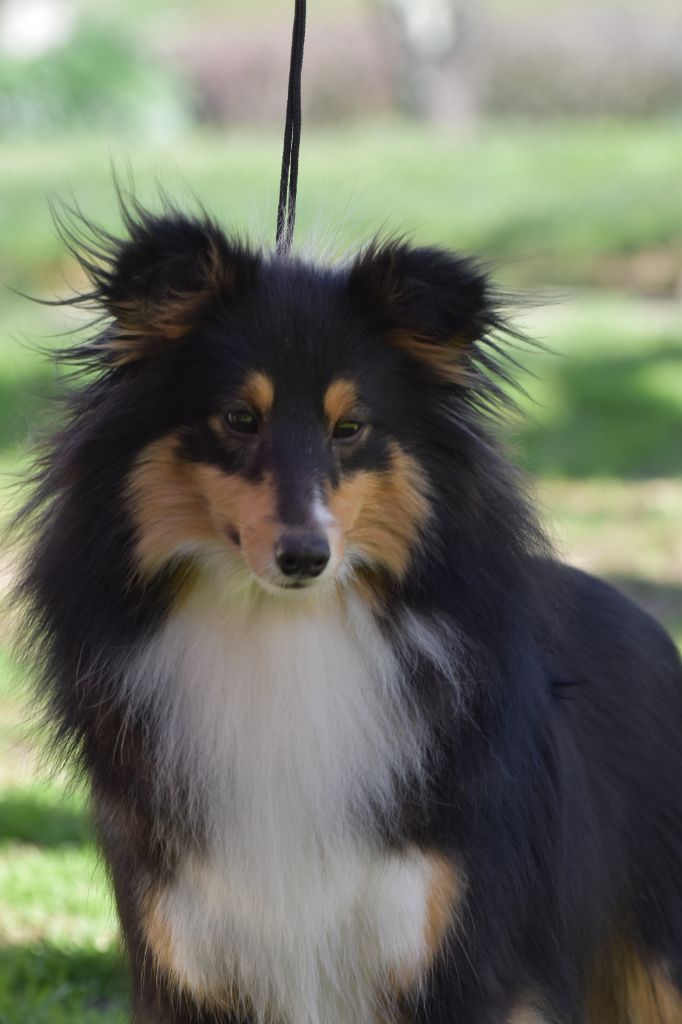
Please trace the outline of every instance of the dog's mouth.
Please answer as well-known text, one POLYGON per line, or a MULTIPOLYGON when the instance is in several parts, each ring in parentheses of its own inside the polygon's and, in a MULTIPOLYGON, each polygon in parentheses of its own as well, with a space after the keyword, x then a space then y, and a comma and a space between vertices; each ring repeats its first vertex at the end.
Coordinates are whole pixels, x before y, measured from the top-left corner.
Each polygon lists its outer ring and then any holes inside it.
POLYGON ((259 585, 268 592, 275 593, 295 593, 308 592, 323 587, 325 582, 329 582, 329 580, 321 581, 288 581, 275 579, 264 579, 260 576, 255 578, 259 585))
POLYGON ((323 593, 337 582, 340 576, 335 572, 330 572, 314 579, 288 579, 276 573, 268 574, 255 573, 250 569, 250 575, 255 585, 262 591, 268 594, 282 598, 289 596, 294 600, 299 597, 323 593))
POLYGON ((243 561, 252 579, 267 592, 279 594, 310 591, 323 587, 336 579, 343 560, 343 551, 337 529, 326 530, 297 527, 280 530, 274 542, 266 545, 257 543, 257 535, 248 529, 239 531, 230 525, 224 528, 224 535, 243 561))

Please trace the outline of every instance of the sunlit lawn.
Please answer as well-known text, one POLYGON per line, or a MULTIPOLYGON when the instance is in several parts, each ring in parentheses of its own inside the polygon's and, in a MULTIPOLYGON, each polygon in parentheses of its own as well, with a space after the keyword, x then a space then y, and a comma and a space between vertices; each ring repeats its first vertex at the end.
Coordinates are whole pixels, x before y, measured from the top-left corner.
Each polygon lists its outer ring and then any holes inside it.
MULTIPOLYGON (((418 236, 487 253, 502 263, 506 280, 538 279, 544 258, 549 279, 586 281, 601 258, 642 246, 676 246, 682 236, 671 214, 671 195, 682 180, 682 152, 659 125, 629 133, 617 126, 522 136, 496 129, 477 144, 408 134, 397 128, 348 130, 341 139, 326 133, 308 141, 303 168, 302 235, 309 233, 320 209, 328 222, 343 221, 336 249, 385 220, 392 226, 413 225, 418 236)), ((662 618, 682 643, 682 308, 679 302, 565 290, 561 298, 523 315, 524 326, 558 353, 521 355, 537 377, 526 377, 525 421, 515 428, 516 455, 538 481, 539 497, 560 549, 574 562, 610 576, 662 618)), ((37 765, 36 746, 25 724, 21 681, 4 654, 0 659, 0 1022, 10 1024, 110 1024, 123 1020, 125 984, 112 909, 86 824, 82 794, 65 792, 60 777, 49 782, 37 765)), ((6 201, 0 207, 0 266, 4 279, 42 293, 61 289, 56 246, 43 202, 47 179, 60 190, 69 179, 88 213, 111 224, 114 217, 108 166, 101 143, 80 141, 72 145, 0 146, 6 201)), ((262 212, 256 218, 270 233, 279 141, 241 136, 224 142, 200 140, 173 147, 135 147, 135 168, 144 193, 149 191, 154 167, 174 192, 179 174, 189 180, 207 206, 242 227, 253 221, 252 204, 262 212)), ((66 324, 56 313, 5 295, 0 333, 0 469, 6 474, 21 467, 22 440, 45 411, 51 373, 21 341, 22 336, 46 341, 66 324)), ((0 655, 8 646, 9 619, 0 629, 0 655)), ((0 580, 11 576, 9 560, 0 556, 0 580)), ((7 509, 16 498, 7 489, 2 506, 7 509)), ((73 266, 61 267, 73 279, 73 266)))
POLYGON ((125 1005, 125 976, 120 960, 114 919, 101 868, 94 854, 80 796, 66 793, 58 780, 47 784, 44 772, 37 767, 34 745, 29 738, 24 709, 20 698, 21 682, 4 653, 0 659, 0 1020, 5 1024, 90 1024, 123 1019, 119 1012, 125 1005))

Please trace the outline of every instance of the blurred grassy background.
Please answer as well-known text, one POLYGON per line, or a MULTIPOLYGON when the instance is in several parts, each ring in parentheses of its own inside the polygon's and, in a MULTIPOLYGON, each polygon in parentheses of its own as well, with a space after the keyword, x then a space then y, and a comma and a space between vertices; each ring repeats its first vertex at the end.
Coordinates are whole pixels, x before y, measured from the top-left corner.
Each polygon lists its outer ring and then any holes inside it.
MULTIPOLYGON (((682 91, 675 93, 673 74, 653 95, 663 96, 644 119, 604 99, 596 117, 575 108, 576 93, 548 117, 524 107, 526 94, 515 79, 506 90, 516 106, 501 117, 503 91, 484 90, 465 117, 401 117, 388 73, 367 92, 367 111, 341 109, 346 80, 339 71, 339 95, 321 103, 314 54, 333 46, 334 34, 319 28, 355 18, 369 26, 377 5, 323 0, 311 13, 309 106, 315 110, 304 130, 297 233, 303 248, 338 256, 379 229, 410 230, 417 240, 437 242, 479 254, 493 266, 500 281, 534 300, 519 316, 524 327, 555 351, 527 357, 525 417, 512 430, 517 456, 537 481, 539 499, 565 556, 618 582, 662 619, 682 643, 682 144, 682 91)), ((111 176, 111 162, 125 175, 130 165, 140 197, 153 202, 159 183, 180 202, 200 202, 220 219, 260 240, 272 238, 280 159, 281 79, 269 84, 279 103, 246 109, 242 119, 196 98, 211 85, 195 69, 205 65, 202 39, 225 30, 222 65, 237 66, 239 54, 229 51, 231 23, 251 24, 253 50, 260 46, 259 26, 278 26, 275 43, 286 63, 289 5, 278 0, 190 4, 181 0, 121 3, 103 28, 94 0, 83 0, 70 11, 89 16, 72 27, 68 42, 31 57, 0 56, 0 281, 3 285, 0 356, 0 452, 5 512, 17 499, 11 484, 27 468, 26 441, 44 414, 52 385, 52 369, 31 349, 78 325, 76 316, 31 304, 9 288, 51 298, 82 282, 52 229, 46 196, 75 196, 87 215, 114 229, 118 222, 111 176), (193 59, 178 45, 195 32, 193 59)), ((10 1024, 109 1024, 122 1020, 127 999, 112 907, 93 849, 82 796, 38 768, 39 745, 26 718, 23 680, 10 658, 11 610, 0 622, 0 1021, 10 1024)), ((491 39, 506 17, 533 19, 563 13, 561 0, 490 0, 491 39)), ((657 0, 647 6, 646 23, 653 36, 679 8, 657 0)), ((11 580, 11 556, 0 552, 0 582, 11 580)), ((369 53, 345 59, 352 74, 369 53)), ((538 66, 534 96, 549 69, 538 66)), ((623 1, 621 15, 637 7, 623 1)), ((587 2, 571 10, 594 10, 587 2)))

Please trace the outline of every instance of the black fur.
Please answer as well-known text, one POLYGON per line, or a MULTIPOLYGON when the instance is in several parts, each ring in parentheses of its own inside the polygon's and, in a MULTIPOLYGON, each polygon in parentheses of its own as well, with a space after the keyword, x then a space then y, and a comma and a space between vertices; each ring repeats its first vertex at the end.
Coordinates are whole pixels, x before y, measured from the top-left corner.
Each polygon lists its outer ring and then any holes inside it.
MULTIPOLYGON (((187 458, 259 480, 264 468, 218 445, 207 424, 248 368, 264 368, 290 385, 290 439, 307 430, 302 412, 336 375, 358 380, 376 428, 362 448, 346 454, 340 468, 322 447, 305 451, 331 482, 360 468, 382 471, 394 441, 417 461, 429 482, 434 515, 415 542, 408 576, 399 580, 378 566, 371 580, 388 636, 402 608, 448 622, 464 641, 464 706, 457 706, 433 667, 416 660, 411 685, 432 726, 433 746, 427 790, 405 792, 400 817, 383 825, 386 845, 442 850, 463 865, 467 884, 457 932, 416 994, 404 995, 403 1019, 433 1024, 503 1024, 526 998, 556 1024, 601 1024, 590 1007, 594 987, 609 989, 607 1024, 634 1022, 624 1005, 626 960, 633 953, 648 969, 665 971, 673 985, 682 978, 682 670, 676 649, 659 625, 612 587, 556 562, 518 479, 501 452, 491 415, 503 399, 508 370, 503 324, 486 276, 470 261, 443 251, 388 242, 368 248, 349 267, 329 268, 263 256, 229 240, 215 224, 170 212, 155 218, 136 208, 127 215, 125 241, 95 234, 83 259, 94 285, 86 299, 109 317, 98 334, 64 356, 84 374, 71 390, 64 422, 42 454, 29 515, 32 541, 20 589, 27 611, 23 644, 40 671, 40 689, 59 747, 85 772, 92 786, 95 810, 112 873, 134 973, 138 1021, 193 1024, 205 1018, 154 973, 143 955, 137 904, 142 873, 169 878, 184 850, 202 844, 201 819, 154 802, 149 759, 155 725, 122 705, 116 664, 164 620, 187 563, 174 563, 145 583, 135 574, 132 523, 124 498, 125 480, 138 453, 154 440, 179 429, 187 458), (396 331, 450 350, 465 372, 456 380, 390 340, 396 331), (189 311, 180 336, 165 336, 164 307, 189 311)), ((308 465, 283 451, 290 480, 308 471, 308 465)))

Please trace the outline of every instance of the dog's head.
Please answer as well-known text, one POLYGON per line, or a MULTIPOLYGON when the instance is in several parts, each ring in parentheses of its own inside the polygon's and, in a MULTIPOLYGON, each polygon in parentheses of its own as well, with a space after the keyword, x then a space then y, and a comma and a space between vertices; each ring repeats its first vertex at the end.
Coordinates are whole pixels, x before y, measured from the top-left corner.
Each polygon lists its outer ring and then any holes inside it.
POLYGON ((134 532, 135 560, 141 576, 151 576, 178 559, 224 566, 232 578, 279 592, 354 578, 403 580, 438 511, 438 473, 447 472, 447 454, 458 419, 457 408, 477 393, 479 342, 495 322, 485 277, 475 265, 447 252, 394 242, 371 245, 349 264, 333 269, 257 253, 228 239, 214 223, 174 213, 156 218, 138 211, 128 218, 128 237, 120 243, 108 239, 105 261, 87 262, 95 300, 105 308, 111 322, 97 340, 80 350, 102 370, 81 416, 88 444, 78 444, 79 459, 100 474, 116 464, 134 532))

